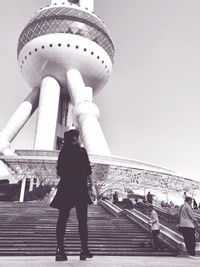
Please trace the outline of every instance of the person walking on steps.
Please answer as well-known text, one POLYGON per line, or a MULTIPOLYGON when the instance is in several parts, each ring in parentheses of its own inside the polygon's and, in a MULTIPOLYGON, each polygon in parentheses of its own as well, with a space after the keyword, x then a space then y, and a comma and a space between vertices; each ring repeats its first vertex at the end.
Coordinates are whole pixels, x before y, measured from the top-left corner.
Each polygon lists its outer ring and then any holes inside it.
POLYGON ((150 213, 151 217, 149 223, 149 224, 151 228, 152 237, 154 242, 155 248, 156 251, 160 250, 163 251, 163 247, 162 247, 158 236, 160 232, 160 226, 157 212, 154 209, 153 205, 150 205, 149 208, 150 213))
POLYGON ((70 210, 75 206, 78 222, 78 227, 81 244, 80 260, 84 260, 87 258, 92 258, 93 254, 89 251, 88 246, 88 231, 87 220, 88 204, 92 204, 92 202, 88 192, 88 178, 92 186, 93 196, 97 195, 96 194, 91 175, 92 173, 90 164, 86 150, 82 147, 80 147, 79 140, 79 132, 76 130, 70 130, 64 133, 64 143, 59 154, 57 164, 57 173, 60 177, 56 194, 50 205, 53 208, 57 208, 59 211, 56 228, 57 247, 55 261, 66 261, 67 259, 64 248, 64 239, 66 224, 70 214, 70 210))

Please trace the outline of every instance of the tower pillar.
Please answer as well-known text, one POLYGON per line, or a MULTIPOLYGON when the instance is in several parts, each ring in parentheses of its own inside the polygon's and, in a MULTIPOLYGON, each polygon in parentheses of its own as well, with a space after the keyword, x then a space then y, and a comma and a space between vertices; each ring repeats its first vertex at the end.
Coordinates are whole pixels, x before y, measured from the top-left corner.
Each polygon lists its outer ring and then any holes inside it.
POLYGON ((52 77, 45 77, 42 81, 41 85, 40 94, 39 106, 37 123, 36 130, 34 148, 36 150, 53 150, 54 148, 55 137, 57 120, 59 102, 60 92, 60 86, 56 79, 52 77))
POLYGON ((38 106, 39 94, 39 88, 34 88, 24 100, 9 120, 8 122, 0 134, 0 153, 6 154, 9 149, 10 145, 10 144, 23 127, 30 117, 34 112, 38 106))
POLYGON ((83 143, 89 153, 96 154, 107 155, 111 154, 100 125, 98 120, 100 113, 98 108, 92 101, 92 88, 86 87, 84 83, 81 75, 79 71, 75 69, 72 69, 67 72, 67 76, 68 88, 73 106, 74 106, 73 111, 80 131, 83 143))

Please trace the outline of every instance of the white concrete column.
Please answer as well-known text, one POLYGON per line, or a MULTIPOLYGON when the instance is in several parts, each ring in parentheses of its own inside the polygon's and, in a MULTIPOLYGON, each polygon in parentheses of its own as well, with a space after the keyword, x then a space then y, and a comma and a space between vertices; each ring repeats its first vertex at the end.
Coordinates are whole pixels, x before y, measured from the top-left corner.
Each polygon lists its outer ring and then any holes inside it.
POLYGON ((92 102, 93 102, 93 89, 90 87, 85 87, 84 92, 85 100, 92 102))
POLYGON ((168 188, 166 188, 166 202, 169 203, 168 188))
POLYGON ((95 104, 88 101, 84 101, 84 102, 78 104, 74 106, 74 112, 77 119, 80 130, 81 135, 83 144, 85 148, 86 148, 88 153, 104 155, 110 155, 110 151, 109 149, 102 130, 98 120, 99 114, 99 110, 97 106, 95 104))
POLYGON ((85 92, 85 88, 86 88, 82 78, 81 74, 78 70, 74 69, 72 69, 68 71, 66 75, 67 75, 67 79, 68 87, 72 104, 74 105, 83 101, 87 100, 86 96, 84 92, 85 92))
POLYGON ((6 152, 6 148, 9 148, 10 144, 25 124, 36 109, 38 105, 39 93, 39 88, 34 88, 31 92, 25 99, 18 108, 9 120, 7 124, 4 128, 0 133, 0 153, 1 153, 5 154, 4 149, 6 152))
POLYGON ((40 183, 40 182, 39 178, 36 178, 36 187, 39 187, 40 183))
POLYGON ((68 88, 70 95, 72 103, 74 106, 74 113, 81 135, 83 144, 89 153, 95 154, 106 155, 110 155, 110 151, 109 149, 102 130, 98 120, 99 116, 99 110, 97 106, 92 102, 92 89, 89 87, 85 87, 81 74, 78 70, 72 69, 67 72, 67 76, 68 88))
POLYGON ((26 183, 26 178, 23 178, 22 180, 20 193, 20 197, 19 201, 22 202, 24 202, 25 189, 26 183))
POLYGON ((56 130, 57 119, 59 103, 60 91, 60 87, 58 82, 52 77, 45 77, 42 82, 40 92, 39 106, 37 124, 35 138, 34 149, 37 150, 52 150, 54 149, 54 145, 56 130))
POLYGON ((30 178, 29 191, 29 192, 33 191, 34 178, 30 178))

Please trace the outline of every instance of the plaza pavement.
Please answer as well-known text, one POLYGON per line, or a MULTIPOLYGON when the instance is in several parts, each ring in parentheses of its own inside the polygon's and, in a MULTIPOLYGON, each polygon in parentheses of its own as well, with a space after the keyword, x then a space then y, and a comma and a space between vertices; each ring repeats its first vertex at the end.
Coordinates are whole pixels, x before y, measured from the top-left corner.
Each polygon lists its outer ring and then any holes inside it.
POLYGON ((80 261, 77 256, 72 256, 68 257, 68 261, 64 262, 55 262, 54 257, 41 257, 39 256, 35 257, 27 256, 25 257, 0 257, 0 267, 56 267, 54 266, 61 267, 120 267, 178 267, 194 267, 200 266, 200 257, 197 259, 190 259, 186 257, 173 257, 147 256, 143 257, 139 256, 129 257, 99 256, 95 256, 93 259, 89 259, 85 261, 80 261))

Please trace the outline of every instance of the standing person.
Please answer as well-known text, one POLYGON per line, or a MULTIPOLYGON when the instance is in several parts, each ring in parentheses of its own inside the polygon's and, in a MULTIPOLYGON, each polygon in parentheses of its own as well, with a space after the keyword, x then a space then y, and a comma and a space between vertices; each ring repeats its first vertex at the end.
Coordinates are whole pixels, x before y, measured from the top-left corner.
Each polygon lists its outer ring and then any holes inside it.
POLYGON ((162 250, 163 250, 163 249, 159 240, 159 237, 158 236, 160 232, 160 226, 157 212, 154 209, 153 205, 151 205, 150 204, 149 209, 151 216, 149 223, 149 224, 151 228, 152 235, 155 247, 155 250, 158 251, 159 249, 162 250))
POLYGON ((197 223, 197 218, 194 216, 191 205, 192 205, 192 198, 190 197, 186 197, 185 202, 181 207, 179 212, 179 216, 180 222, 179 224, 181 228, 181 231, 183 235, 184 241, 186 247, 187 253, 188 251, 189 258, 195 258, 195 227, 197 223))
POLYGON ((50 206, 59 210, 59 212, 56 229, 57 244, 56 255, 56 261, 66 261, 67 257, 64 250, 64 238, 66 226, 67 221, 69 217, 71 208, 75 207, 77 215, 78 223, 78 227, 81 243, 80 261, 94 256, 89 252, 88 247, 88 235, 87 218, 88 204, 91 204, 92 202, 89 195, 87 186, 88 176, 92 185, 93 193, 95 195, 94 185, 93 184, 91 174, 92 174, 87 152, 84 148, 80 147, 79 140, 79 132, 76 130, 70 130, 64 133, 64 143, 62 147, 58 158, 57 165, 57 172, 61 179, 60 179, 57 192, 50 206))
POLYGON ((150 194, 150 190, 147 195, 147 202, 151 204, 152 204, 153 201, 153 197, 151 193, 150 194))
POLYGON ((198 205, 195 199, 193 197, 193 209, 198 209, 198 205))
POLYGON ((113 195, 113 204, 117 204, 118 202, 118 194, 116 190, 115 193, 113 195))
POLYGON ((185 191, 183 194, 183 198, 184 202, 185 202, 187 195, 187 193, 185 191))

